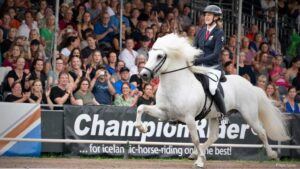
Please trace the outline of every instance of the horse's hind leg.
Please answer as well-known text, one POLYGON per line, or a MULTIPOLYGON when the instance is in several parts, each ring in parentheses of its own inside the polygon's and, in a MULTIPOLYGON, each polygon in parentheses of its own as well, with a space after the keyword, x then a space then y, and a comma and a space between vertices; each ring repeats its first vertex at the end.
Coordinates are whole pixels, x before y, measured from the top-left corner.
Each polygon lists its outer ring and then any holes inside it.
POLYGON ((166 120, 167 118, 166 113, 164 112, 156 106, 154 105, 141 105, 137 108, 137 112, 135 125, 139 130, 139 131, 144 133, 147 132, 147 128, 146 125, 143 124, 141 118, 144 112, 148 114, 153 117, 157 118, 161 120, 166 120))
MULTIPOLYGON (((205 150, 218 139, 219 130, 219 126, 218 119, 216 118, 211 118, 210 120, 209 118, 208 129, 208 138, 207 140, 202 146, 203 151, 207 151, 205 150)), ((195 146, 193 152, 188 158, 191 159, 196 159, 198 153, 196 148, 195 146)))
POLYGON ((197 126, 195 120, 191 117, 190 119, 186 120, 186 124, 189 130, 191 137, 192 141, 197 149, 197 152, 201 152, 199 153, 198 153, 196 162, 194 163, 195 167, 200 167, 200 168, 204 167, 205 154, 201 146, 200 147, 200 142, 197 130, 197 126))
MULTIPOLYGON (((247 122, 253 129, 257 134, 260 139, 263 143, 265 147, 266 151, 267 154, 269 158, 273 159, 277 159, 278 157, 278 156, 276 151, 273 151, 268 142, 267 135, 265 130, 262 125, 261 121, 259 119, 257 114, 253 114, 249 113, 251 114, 243 114, 244 118, 247 122)), ((252 109, 246 109, 248 110, 243 112, 250 112, 255 113, 256 111, 252 109)), ((275 123, 274 125, 276 125, 275 123)))

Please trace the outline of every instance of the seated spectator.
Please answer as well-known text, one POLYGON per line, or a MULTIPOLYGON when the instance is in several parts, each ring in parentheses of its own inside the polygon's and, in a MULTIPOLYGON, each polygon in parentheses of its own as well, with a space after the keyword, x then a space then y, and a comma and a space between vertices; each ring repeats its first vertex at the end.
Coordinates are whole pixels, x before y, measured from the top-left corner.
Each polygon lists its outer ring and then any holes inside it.
POLYGON ((285 77, 286 69, 281 67, 282 62, 283 60, 282 56, 279 55, 275 57, 275 62, 274 60, 273 66, 270 72, 270 76, 271 80, 278 88, 280 94, 286 94, 286 90, 289 86, 289 85, 285 77))
POLYGON ((91 57, 91 63, 87 65, 87 71, 90 72, 90 79, 93 79, 95 75, 98 68, 98 67, 102 67, 104 63, 103 64, 103 60, 101 52, 98 50, 96 50, 92 52, 91 57))
MULTIPOLYGON (((69 64, 70 64, 69 75, 70 73, 70 82, 73 83, 74 83, 74 87, 77 87, 79 82, 82 80, 80 79, 86 78, 90 78, 89 75, 90 72, 87 72, 81 69, 82 64, 80 58, 75 56, 73 57, 72 57, 69 64)), ((89 69, 90 71, 92 70, 90 69, 89 69)), ((74 89, 75 91, 75 88, 74 89)))
POLYGON ((150 51, 149 45, 151 41, 150 40, 147 36, 142 36, 140 40, 141 47, 140 45, 140 47, 137 51, 138 55, 141 55, 145 56, 146 60, 148 60, 148 55, 149 49, 150 51))
POLYGON ((226 75, 229 75, 236 74, 236 68, 235 70, 234 65, 232 61, 227 61, 224 65, 224 70, 226 75))
MULTIPOLYGON (((292 84, 293 80, 297 75, 299 71, 300 65, 300 57, 296 57, 292 59, 289 66, 290 66, 287 70, 285 76, 285 77, 288 81, 290 85, 292 84)), ((293 85, 293 86, 297 87, 294 85, 293 85)))
MULTIPOLYGON (((15 69, 16 67, 16 63, 18 58, 23 57, 23 59, 25 54, 24 54, 22 46, 17 45, 13 45, 4 55, 4 60, 2 66, 7 67, 12 67, 10 68, 15 69)), ((25 63, 24 68, 26 73, 29 73, 30 64, 25 60, 25 63)))
POLYGON ((259 29, 258 30, 258 25, 254 24, 252 25, 251 26, 250 31, 246 36, 250 41, 254 41, 254 38, 256 34, 257 34, 259 29))
POLYGON ((245 63, 247 65, 252 65, 252 64, 254 60, 255 55, 256 55, 255 51, 254 51, 250 49, 249 48, 249 39, 247 37, 243 37, 242 40, 241 48, 241 52, 244 52, 245 54, 245 60, 246 58, 245 63))
POLYGON ((25 59, 23 57, 19 57, 17 60, 16 64, 16 68, 8 72, 8 73, 5 80, 6 80, 7 84, 5 87, 5 91, 11 91, 12 84, 15 82, 20 82, 22 87, 22 90, 28 93, 30 86, 28 79, 29 79, 28 73, 27 75, 24 70, 25 63, 25 59))
POLYGON ((300 91, 300 70, 298 70, 297 76, 293 79, 292 84, 292 86, 295 86, 297 91, 300 91))
POLYGON ((265 91, 267 82, 267 77, 265 75, 261 75, 257 77, 256 86, 259 87, 265 91))
MULTIPOLYGON (((120 80, 119 80, 114 83, 114 87, 116 91, 117 92, 115 93, 120 95, 122 92, 122 87, 123 83, 128 82, 129 82, 129 77, 130 79, 129 73, 129 69, 126 67, 124 67, 120 69, 120 80)), ((132 84, 128 84, 130 85, 130 89, 133 91, 136 91, 136 87, 132 84)))
POLYGON ((45 90, 46 88, 47 75, 45 74, 44 69, 44 61, 41 59, 38 59, 34 60, 33 64, 33 68, 34 68, 31 72, 29 78, 30 86, 32 86, 33 82, 38 79, 42 82, 42 89, 45 90))
POLYGON ((56 59, 56 64, 55 69, 57 70, 50 70, 48 74, 48 78, 47 83, 48 81, 48 87, 52 87, 57 85, 58 83, 58 76, 60 73, 60 72, 64 71, 65 67, 64 62, 63 64, 63 59, 60 57, 56 59))
POLYGON ((88 35, 86 39, 87 39, 87 42, 88 46, 82 49, 81 52, 81 59, 83 60, 84 64, 87 64, 91 55, 95 50, 99 50, 99 48, 98 48, 96 39, 94 35, 88 35))
POLYGON ((99 104, 96 100, 94 94, 89 90, 90 86, 90 82, 89 79, 85 78, 84 78, 78 83, 78 87, 76 88, 80 89, 74 94, 74 96, 79 106, 80 105, 99 105, 99 104))
POLYGON ((112 51, 110 52, 109 52, 107 57, 108 61, 108 64, 105 65, 106 70, 107 70, 110 75, 114 75, 116 72, 117 56, 116 52, 112 51))
POLYGON ((292 86, 288 88, 288 93, 286 97, 285 97, 283 101, 285 106, 285 112, 290 113, 300 113, 300 108, 298 107, 300 107, 299 103, 295 102, 295 98, 297 93, 296 92, 296 88, 292 86))
POLYGON ((134 107, 135 105, 135 96, 134 98, 131 94, 130 84, 128 82, 124 82, 121 87, 121 94, 117 94, 114 101, 114 105, 119 106, 123 106, 134 107))
POLYGON ((51 90, 50 97, 52 102, 57 105, 71 105, 69 104, 77 105, 77 102, 73 96, 73 84, 70 83, 69 78, 69 73, 63 71, 59 74, 58 85, 51 88, 51 90))
POLYGON ((221 62, 224 67, 224 65, 225 63, 232 60, 233 57, 232 56, 230 53, 229 49, 228 48, 224 48, 221 52, 221 62))
POLYGON ((53 105, 52 100, 51 102, 50 96, 51 88, 48 88, 48 89, 45 93, 42 87, 42 83, 41 80, 37 79, 33 81, 31 89, 30 97, 29 99, 30 103, 44 104, 53 105))
POLYGON ((40 41, 36 40, 32 40, 30 43, 30 52, 29 50, 28 55, 30 55, 29 58, 31 58, 31 62, 32 62, 37 59, 43 59, 41 60, 46 61, 47 59, 45 53, 44 48, 40 43, 40 41))
POLYGON ((33 17, 33 13, 29 10, 25 12, 25 19, 22 23, 20 27, 18 29, 18 36, 23 36, 27 38, 28 40, 29 36, 29 33, 31 29, 37 29, 35 30, 39 31, 38 25, 36 21, 35 21, 33 17))
POLYGON ((142 104, 149 105, 154 105, 155 103, 154 95, 153 90, 153 88, 151 84, 145 84, 143 88, 143 95, 138 98, 137 105, 138 106, 142 104))
POLYGON ((68 62, 71 52, 73 49, 79 47, 80 43, 79 38, 75 36, 70 36, 66 39, 66 43, 62 49, 60 53, 62 58, 63 58, 65 65, 68 62))
POLYGON ((272 102, 273 104, 281 110, 285 110, 283 108, 283 104, 282 104, 280 99, 280 95, 275 84, 271 83, 269 83, 266 88, 266 92, 267 96, 272 102))
POLYGON ((29 94, 29 92, 25 93, 22 92, 22 86, 20 82, 18 81, 12 83, 11 88, 12 93, 8 95, 5 99, 5 102, 23 103, 29 103, 30 92, 29 94))
POLYGON ((107 12, 103 12, 101 18, 101 20, 94 25, 94 31, 96 35, 96 39, 97 39, 99 43, 104 43, 111 44, 113 40, 114 35, 115 33, 113 32, 117 32, 117 28, 113 25, 110 22, 110 17, 108 13, 107 12))
POLYGON ((84 33, 83 33, 86 29, 91 28, 89 29, 94 29, 94 27, 91 21, 91 14, 87 11, 85 11, 83 15, 82 21, 81 19, 77 25, 77 29, 78 33, 80 39, 83 40, 84 38, 83 39, 84 33))
POLYGON ((137 70, 138 68, 138 73, 131 76, 130 79, 130 83, 134 85, 139 91, 143 91, 143 80, 141 78, 139 73, 141 72, 145 65, 145 62, 140 62, 139 61, 138 66, 137 70))
POLYGON ((110 80, 110 76, 109 73, 107 73, 104 67, 99 67, 99 68, 96 72, 96 74, 94 78, 93 78, 91 82, 90 89, 94 95, 96 99, 96 100, 99 104, 103 104, 110 105, 112 104, 113 97, 115 93, 115 90, 113 85, 110 80))
POLYGON ((259 48, 259 47, 263 41, 263 35, 260 33, 256 33, 254 37, 254 40, 250 42, 249 47, 251 49, 256 52, 258 52, 259 48))
POLYGON ((269 57, 268 53, 261 52, 255 59, 255 61, 253 63, 254 70, 256 75, 256 77, 260 75, 263 75, 267 77, 269 76, 269 71, 272 67, 273 66, 269 63, 268 58, 269 57))
POLYGON ((8 33, 8 37, 4 39, 4 40, 1 44, 1 52, 3 56, 5 52, 9 51, 9 50, 11 47, 16 38, 17 29, 15 28, 11 28, 8 33))
POLYGON ((116 71, 115 74, 112 75, 112 82, 114 83, 119 80, 121 79, 121 77, 120 72, 121 68, 125 67, 125 62, 121 60, 120 59, 117 63, 115 71, 116 71))
MULTIPOLYGON (((134 66, 136 66, 135 64, 135 60, 138 55, 138 53, 133 49, 134 47, 134 40, 132 38, 128 38, 126 41, 126 48, 123 49, 119 56, 119 59, 124 61, 127 68, 131 71, 134 66)), ((131 74, 135 74, 137 72, 130 72, 131 74)))
POLYGON ((120 45, 120 42, 119 41, 120 33, 116 34, 115 35, 113 39, 113 44, 112 42, 114 50, 118 52, 119 54, 121 47, 122 44, 122 48, 124 48, 126 43, 126 41, 129 36, 129 35, 126 31, 126 27, 125 23, 122 23, 121 36, 122 34, 121 38, 122 36, 122 41, 120 45))
POLYGON ((239 67, 239 75, 242 76, 246 74, 249 76, 249 81, 254 85, 256 84, 256 80, 255 73, 254 74, 253 69, 251 65, 247 65, 245 64, 246 58, 246 56, 244 52, 240 52, 239 67))

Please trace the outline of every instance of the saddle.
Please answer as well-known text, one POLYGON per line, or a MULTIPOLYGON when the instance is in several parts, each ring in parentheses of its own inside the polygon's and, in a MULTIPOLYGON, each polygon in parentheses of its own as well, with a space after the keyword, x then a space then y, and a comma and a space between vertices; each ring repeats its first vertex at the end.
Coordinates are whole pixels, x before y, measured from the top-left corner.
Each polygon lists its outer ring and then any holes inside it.
MULTIPOLYGON (((200 81, 203 87, 205 95, 205 102, 203 107, 201 111, 195 118, 196 122, 198 120, 200 121, 206 117, 211 110, 211 107, 213 103, 212 95, 209 88, 209 78, 207 75, 203 74, 194 74, 197 80, 200 81), (206 109, 207 101, 209 97, 211 101, 209 106, 208 109, 206 109)), ((222 82, 226 82, 227 79, 226 78, 223 72, 221 74, 220 81, 218 82, 217 91, 218 89, 221 93, 224 98, 224 91, 222 86, 221 85, 222 82)), ((168 121, 170 125, 185 124, 184 122, 179 121, 175 120, 177 121, 168 121)))

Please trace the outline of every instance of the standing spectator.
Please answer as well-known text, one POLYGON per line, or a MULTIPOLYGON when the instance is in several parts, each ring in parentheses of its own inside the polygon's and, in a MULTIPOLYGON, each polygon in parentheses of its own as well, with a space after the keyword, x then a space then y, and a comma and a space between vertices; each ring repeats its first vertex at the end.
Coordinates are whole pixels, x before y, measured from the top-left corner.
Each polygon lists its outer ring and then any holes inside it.
POLYGON ((92 80, 91 82, 90 89, 94 95, 96 99, 96 100, 99 104, 103 104, 110 105, 112 104, 113 97, 115 93, 115 89, 114 89, 113 85, 110 80, 110 76, 106 71, 104 67, 100 67, 97 71, 95 76, 92 80))
POLYGON ((15 81, 17 82, 13 82, 11 86, 12 90, 11 89, 12 93, 8 95, 5 99, 5 102, 23 103, 29 103, 29 101, 30 93, 23 93, 22 89, 22 85, 21 85, 20 81, 15 81))
POLYGON ((131 88, 129 83, 128 82, 124 82, 121 87, 121 94, 117 94, 114 102, 114 105, 119 106, 123 106, 134 107, 135 105, 135 96, 134 98, 131 94, 131 88))
POLYGON ((65 105, 72 104, 77 105, 77 102, 73 96, 73 85, 70 83, 69 78, 69 74, 66 72, 62 72, 59 74, 58 85, 51 88, 50 98, 53 103, 59 105, 65 105))
POLYGON ((273 104, 281 110, 283 110, 283 106, 280 99, 280 95, 277 89, 275 84, 271 83, 267 85, 266 90, 267 97, 271 100, 273 104))
POLYGON ((153 90, 153 88, 151 84, 145 84, 143 88, 143 95, 138 98, 137 105, 138 106, 142 104, 149 105, 154 105, 155 103, 154 95, 153 90))
POLYGON ((299 103, 296 102, 295 99, 297 93, 296 92, 296 88, 292 86, 288 88, 288 93, 286 97, 285 97, 283 101, 285 106, 285 112, 290 113, 300 113, 300 107, 299 103))
POLYGON ((96 100, 94 95, 93 94, 89 89, 90 87, 90 83, 89 79, 85 78, 84 78, 78 83, 78 87, 76 88, 80 89, 74 94, 74 96, 79 106, 80 105, 99 105, 99 104, 96 100))
POLYGON ((18 32, 18 36, 23 36, 27 38, 28 40, 29 36, 29 33, 31 29, 37 29, 35 30, 39 31, 38 25, 36 21, 34 20, 32 12, 28 11, 26 11, 25 14, 25 20, 23 21, 21 26, 19 27, 18 32))
MULTIPOLYGON (((116 91, 116 94, 121 94, 122 90, 122 87, 123 83, 128 82, 129 82, 130 79, 129 74, 129 69, 126 67, 122 67, 120 70, 120 80, 119 80, 114 83, 114 87, 116 91)), ((136 87, 133 84, 129 84, 132 91, 136 91, 136 87)))
MULTIPOLYGON (((119 59, 124 61, 126 66, 126 67, 130 69, 130 72, 135 66, 135 60, 138 54, 133 48, 134 48, 134 40, 132 38, 128 38, 126 41, 126 48, 123 49, 119 56, 119 59)), ((131 72, 131 74, 135 74, 137 72, 131 72)))
POLYGON ((46 88, 47 75, 45 73, 43 67, 44 69, 44 61, 41 59, 37 59, 33 61, 33 69, 30 74, 29 78, 30 86, 32 86, 33 82, 38 79, 42 82, 42 89, 45 90, 46 88))

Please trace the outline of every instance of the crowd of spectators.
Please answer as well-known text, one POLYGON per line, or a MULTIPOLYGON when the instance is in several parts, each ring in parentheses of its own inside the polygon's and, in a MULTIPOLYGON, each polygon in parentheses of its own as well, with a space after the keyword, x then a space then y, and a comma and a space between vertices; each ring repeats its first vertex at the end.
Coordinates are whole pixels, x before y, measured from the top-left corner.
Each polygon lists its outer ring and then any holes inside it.
MULTIPOLYGON (((195 24, 191 15, 190 1, 180 1, 166 0, 161 2, 133 0, 125 2, 123 6, 123 16, 119 16, 121 7, 118 0, 75 0, 71 3, 61 3, 59 11, 59 28, 56 32, 53 5, 46 0, 40 0, 37 5, 27 0, 22 1, 14 0, 6 0, 1 9, 0 31, 1 63, 2 67, 12 68, 4 79, 2 86, 4 93, 10 93, 4 98, 7 102, 30 103, 38 103, 51 105, 62 105, 66 104, 81 105, 101 105, 101 104, 133 107, 143 104, 155 104, 154 96, 160 79, 154 79, 148 84, 142 81, 138 74, 148 60, 148 53, 157 38, 169 33, 177 33, 188 38, 192 45, 196 32, 204 25, 203 16, 199 16, 195 24), (57 42, 58 52, 53 52, 55 34, 58 38, 57 42), (51 65, 55 59, 55 68, 51 65), (122 41, 118 40, 121 33, 122 41)), ((237 44, 237 35, 226 36, 227 42, 219 57, 227 74, 236 74, 236 63, 239 62, 239 74, 266 91, 268 97, 273 100, 274 104, 283 111, 300 112, 297 100, 297 94, 300 90, 300 58, 296 57, 291 60, 287 60, 281 48, 280 42, 276 36, 274 27, 270 27, 266 32, 261 32, 254 23, 247 33, 242 36, 241 52, 238 61, 236 56, 237 44)), ((299 20, 300 6, 298 0, 279 0, 280 13, 299 20)), ((268 16, 272 15, 274 0, 261 0, 262 12, 268 16)))

